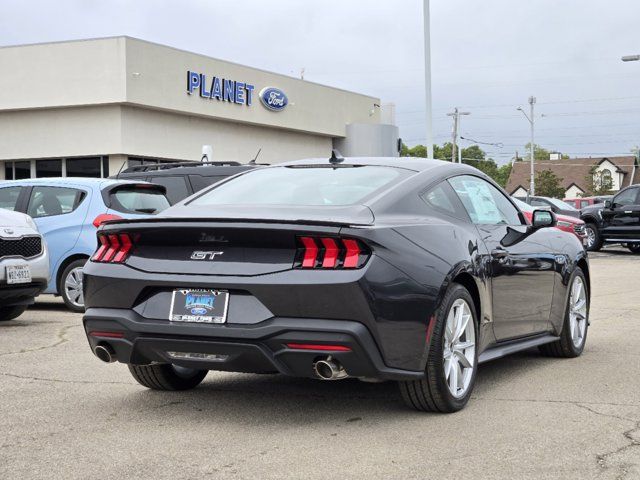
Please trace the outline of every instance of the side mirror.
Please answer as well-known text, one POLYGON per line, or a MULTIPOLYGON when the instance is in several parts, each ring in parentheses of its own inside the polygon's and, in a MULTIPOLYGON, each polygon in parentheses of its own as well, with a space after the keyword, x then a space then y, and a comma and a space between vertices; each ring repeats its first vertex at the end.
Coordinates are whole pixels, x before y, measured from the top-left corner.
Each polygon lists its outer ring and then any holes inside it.
POLYGON ((613 204, 612 200, 605 200, 604 203, 604 207, 610 209, 608 208, 612 208, 613 204))
POLYGON ((536 229, 548 227, 552 227, 556 226, 557 221, 554 213, 548 210, 534 210, 532 217, 532 228, 536 229))

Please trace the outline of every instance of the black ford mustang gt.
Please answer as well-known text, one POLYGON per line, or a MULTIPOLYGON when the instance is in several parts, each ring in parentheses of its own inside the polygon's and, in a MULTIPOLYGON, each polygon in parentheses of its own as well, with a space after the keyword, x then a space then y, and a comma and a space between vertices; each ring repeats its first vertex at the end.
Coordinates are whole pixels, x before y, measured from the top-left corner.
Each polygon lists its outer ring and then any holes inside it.
POLYGON ((581 354, 587 335, 590 292, 588 261, 584 249, 575 236, 553 228, 555 217, 548 210, 535 211, 531 226, 507 195, 491 180, 473 167, 432 160, 387 158, 331 159, 299 161, 246 171, 195 195, 151 219, 106 223, 98 232, 99 248, 84 268, 85 328, 91 348, 101 360, 127 363, 134 378, 145 387, 162 390, 178 390, 196 387, 210 370, 274 373, 331 380, 349 377, 398 381, 404 401, 419 410, 449 412, 463 408, 471 394, 479 364, 536 345, 544 355, 572 358, 581 354))

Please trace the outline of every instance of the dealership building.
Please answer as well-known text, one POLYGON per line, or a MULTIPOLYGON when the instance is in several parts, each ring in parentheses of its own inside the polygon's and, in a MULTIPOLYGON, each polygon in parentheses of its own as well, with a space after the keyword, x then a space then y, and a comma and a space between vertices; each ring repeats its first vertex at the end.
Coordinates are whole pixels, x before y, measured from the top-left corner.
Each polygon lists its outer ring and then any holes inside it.
POLYGON ((0 53, 0 179, 12 179, 57 176, 82 176, 105 177, 116 174, 123 167, 148 163, 202 160, 203 145, 211 145, 213 153, 210 160, 248 162, 260 151, 259 162, 272 163, 308 157, 329 157, 334 147, 347 156, 378 155, 397 155, 398 130, 382 109, 378 98, 330 87, 128 37, 98 39, 3 47, 0 53))

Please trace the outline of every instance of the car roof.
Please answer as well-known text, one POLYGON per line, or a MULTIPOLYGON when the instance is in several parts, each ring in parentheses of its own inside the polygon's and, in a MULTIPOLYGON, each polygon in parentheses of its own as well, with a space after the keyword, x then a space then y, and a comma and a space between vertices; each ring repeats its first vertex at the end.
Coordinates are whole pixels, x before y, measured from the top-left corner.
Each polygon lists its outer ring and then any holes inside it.
POLYGON ((68 185, 77 186, 85 186, 104 187, 119 183, 148 183, 139 181, 122 179, 96 178, 86 177, 49 177, 45 178, 26 179, 16 180, 8 180, 0 182, 0 186, 6 185, 23 185, 27 186, 34 185, 45 185, 64 186, 68 185))
POLYGON ((235 164, 219 162, 216 164, 193 162, 180 163, 164 165, 146 165, 131 167, 124 171, 110 177, 114 179, 152 177, 162 176, 191 175, 216 176, 218 175, 227 176, 259 166, 261 164, 235 164))
MULTIPOLYGON (((453 165, 448 161, 414 157, 346 157, 336 165, 365 165, 401 168, 418 172, 429 170, 440 167, 446 164, 453 165)), ((310 158, 285 162, 274 165, 276 167, 281 166, 304 165, 332 165, 328 158, 310 158)))

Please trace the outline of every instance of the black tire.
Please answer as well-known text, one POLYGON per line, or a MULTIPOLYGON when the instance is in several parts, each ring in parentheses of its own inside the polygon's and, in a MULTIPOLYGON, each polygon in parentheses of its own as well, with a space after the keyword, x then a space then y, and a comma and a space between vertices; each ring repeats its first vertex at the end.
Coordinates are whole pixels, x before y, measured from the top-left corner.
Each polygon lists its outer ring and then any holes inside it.
POLYGON ((640 254, 640 244, 627 244, 627 249, 628 247, 629 251, 635 254, 640 254))
POLYGON ((598 227, 595 223, 587 222, 585 226, 585 232, 589 237, 589 231, 593 232, 594 240, 593 245, 589 245, 585 248, 589 251, 599 251, 602 247, 603 241, 599 232, 598 227))
POLYGON ((0 310, 0 321, 9 321, 14 319, 18 317, 28 309, 27 305, 19 305, 15 306, 1 307, 0 310))
POLYGON ((587 338, 589 322, 588 321, 588 316, 590 304, 590 299, 585 275, 580 267, 576 267, 570 279, 568 292, 567 303, 562 331, 559 340, 555 342, 539 346, 539 351, 545 356, 560 358, 574 358, 582 355, 587 338), (581 277, 586 292, 586 306, 587 318, 584 335, 580 346, 577 348, 572 339, 569 325, 570 303, 569 296, 571 292, 571 287, 576 277, 581 277))
POLYGON ((458 411, 465 407, 472 393, 478 368, 477 355, 478 335, 478 326, 474 301, 469 293, 462 285, 452 284, 447 291, 435 316, 435 325, 432 332, 430 349, 426 367, 426 378, 420 380, 406 381, 399 382, 400 391, 406 405, 420 411, 450 413, 458 411), (475 341, 476 345, 474 367, 469 385, 466 394, 459 398, 454 397, 450 391, 445 378, 443 353, 444 345, 444 338, 447 316, 454 302, 459 299, 463 299, 470 307, 475 335, 475 341))
POLYGON ((64 270, 60 278, 58 286, 58 291, 68 309, 74 312, 80 313, 85 311, 83 297, 81 302, 78 302, 71 297, 65 286, 67 279, 73 270, 78 268, 82 268, 87 261, 87 259, 79 259, 70 263, 64 270))
POLYGON ((155 390, 171 391, 188 390, 196 387, 203 381, 209 370, 193 370, 175 366, 171 364, 133 365, 128 366, 133 377, 137 382, 146 387, 155 390))

